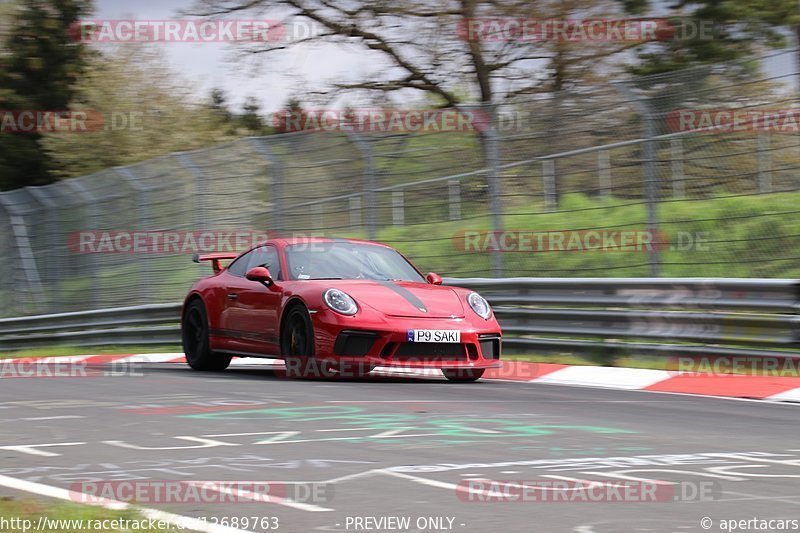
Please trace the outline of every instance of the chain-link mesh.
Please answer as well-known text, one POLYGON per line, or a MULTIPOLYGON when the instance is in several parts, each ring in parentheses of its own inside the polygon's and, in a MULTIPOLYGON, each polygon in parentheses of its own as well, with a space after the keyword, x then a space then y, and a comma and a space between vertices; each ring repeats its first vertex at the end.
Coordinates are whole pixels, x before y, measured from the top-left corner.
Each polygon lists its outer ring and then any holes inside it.
MULTIPOLYGON (((315 234, 376 239, 397 247, 425 270, 448 276, 673 276, 798 277, 796 255, 800 225, 796 222, 800 160, 800 119, 791 127, 797 101, 793 73, 765 75, 764 61, 752 59, 565 91, 483 109, 495 128, 417 133, 300 132, 245 139, 196 152, 175 154, 46 186, 0 193, 0 245, 7 267, 0 283, 0 302, 5 316, 180 300, 191 282, 210 270, 189 261, 194 249, 183 240, 181 249, 164 246, 141 253, 120 249, 118 241, 105 249, 84 249, 82 239, 96 239, 103 233, 201 234, 205 232, 259 232, 270 235, 315 234), (735 129, 713 126, 721 112, 737 110, 752 120, 756 112, 770 112, 779 122, 735 129), (624 247, 621 234, 634 239, 624 247)), ((786 63, 796 50, 778 53, 786 63)))

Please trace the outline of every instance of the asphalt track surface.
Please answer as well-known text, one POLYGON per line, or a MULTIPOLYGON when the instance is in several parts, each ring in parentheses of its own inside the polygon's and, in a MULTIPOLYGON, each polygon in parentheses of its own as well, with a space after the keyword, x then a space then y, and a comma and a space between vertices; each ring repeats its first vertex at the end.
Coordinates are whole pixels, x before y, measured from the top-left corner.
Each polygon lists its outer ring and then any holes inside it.
MULTIPOLYGON (((38 486, 73 488, 77 482, 265 481, 288 492, 270 502, 215 503, 209 500, 180 503, 157 501, 141 505, 210 521, 224 517, 277 517, 280 531, 297 532, 313 531, 604 532, 645 532, 725 531, 723 520, 750 520, 740 531, 783 531, 752 520, 800 520, 800 405, 496 381, 460 384, 432 378, 382 378, 342 380, 297 380, 276 376, 270 369, 241 367, 220 373, 197 373, 182 365, 151 364, 122 376, 3 379, 0 385, 0 494, 21 494, 13 487, 15 480, 32 481, 38 486), (524 481, 584 480, 610 484, 618 480, 650 479, 673 488, 673 501, 556 502, 526 501, 480 501, 480 495, 456 490, 467 481, 483 480, 524 481), (390 517, 408 517, 409 528, 385 520, 390 517), (678 494, 712 486, 714 493, 678 494), (313 498, 299 492, 313 486, 318 490, 313 498), (713 521, 707 530, 700 526, 704 516, 713 521)), ((238 530, 268 531, 263 520, 238 530)))

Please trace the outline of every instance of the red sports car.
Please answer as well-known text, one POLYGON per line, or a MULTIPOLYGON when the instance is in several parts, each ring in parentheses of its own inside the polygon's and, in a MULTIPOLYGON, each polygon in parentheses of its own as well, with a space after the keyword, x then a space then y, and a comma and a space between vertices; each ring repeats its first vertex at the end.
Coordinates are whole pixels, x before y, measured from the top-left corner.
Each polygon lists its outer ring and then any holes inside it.
POLYGON ((211 254, 195 257, 195 261, 211 261, 215 275, 196 281, 185 300, 182 313, 182 339, 188 365, 197 370, 224 370, 234 356, 277 358, 286 360, 287 374, 306 377, 322 370, 343 374, 366 374, 378 366, 439 369, 452 381, 475 381, 489 368, 500 367, 501 330, 487 301, 476 293, 459 287, 442 286, 442 280, 435 272, 425 276, 409 261, 392 247, 372 242, 347 239, 305 238, 301 239, 273 239, 257 245, 240 254, 211 254), (234 259, 226 268, 220 261, 234 259))

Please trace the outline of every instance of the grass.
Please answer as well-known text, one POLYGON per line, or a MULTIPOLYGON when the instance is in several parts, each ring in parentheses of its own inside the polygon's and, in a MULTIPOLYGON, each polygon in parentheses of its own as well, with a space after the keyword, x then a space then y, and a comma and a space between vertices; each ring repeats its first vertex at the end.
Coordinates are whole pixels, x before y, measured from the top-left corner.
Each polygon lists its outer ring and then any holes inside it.
MULTIPOLYGON (((749 196, 721 196, 694 200, 664 201, 658 205, 660 230, 669 242, 661 250, 661 275, 665 277, 727 277, 800 278, 800 268, 793 252, 800 244, 800 217, 795 216, 799 194, 790 192, 749 196), (688 235, 701 236, 705 241, 699 246, 682 246, 681 239, 688 239, 688 235)), ((398 248, 425 270, 433 270, 448 276, 490 276, 490 253, 458 250, 457 234, 466 231, 484 232, 491 229, 491 222, 483 209, 468 209, 464 206, 464 220, 383 228, 377 238, 398 248)), ((598 229, 609 231, 645 230, 647 217, 644 204, 639 199, 597 198, 571 193, 560 198, 559 211, 549 213, 537 202, 506 209, 504 223, 506 229, 538 232, 598 229)), ((609 251, 504 252, 505 276, 607 277, 649 276, 648 255, 644 252, 609 251)))
MULTIPOLYGON (((524 354, 503 354, 502 359, 508 361, 518 361, 588 366, 608 366, 606 361, 596 357, 586 356, 575 354, 552 354, 548 355, 524 354)), ((639 356, 626 356, 613 359, 613 364, 609 366, 632 368, 652 369, 665 370, 669 369, 668 364, 671 358, 639 356)))
POLYGON ((114 511, 95 506, 82 505, 71 503, 55 503, 30 499, 20 499, 9 496, 0 496, 0 521, 6 520, 8 528, 0 526, 0 531, 24 531, 27 524, 27 531, 37 531, 41 533, 71 533, 81 531, 121 532, 136 531, 140 532, 161 531, 178 531, 178 529, 151 529, 147 520, 134 510, 114 511), (127 525, 123 523, 114 524, 109 521, 117 519, 130 520, 138 520, 142 528, 110 528, 114 525, 127 525), (40 517, 45 517, 50 523, 44 521, 42 529, 36 529, 40 517), (83 527, 79 524, 66 522, 52 523, 56 521, 83 521, 83 527), (94 525, 109 526, 105 528, 89 527, 94 525))
POLYGON ((83 347, 57 345, 50 347, 34 348, 23 350, 7 352, 0 355, 0 359, 9 358, 52 357, 71 356, 93 354, 106 354, 110 355, 121 354, 158 353, 163 353, 182 352, 182 348, 178 345, 164 346, 152 346, 148 345, 140 346, 111 346, 83 347))

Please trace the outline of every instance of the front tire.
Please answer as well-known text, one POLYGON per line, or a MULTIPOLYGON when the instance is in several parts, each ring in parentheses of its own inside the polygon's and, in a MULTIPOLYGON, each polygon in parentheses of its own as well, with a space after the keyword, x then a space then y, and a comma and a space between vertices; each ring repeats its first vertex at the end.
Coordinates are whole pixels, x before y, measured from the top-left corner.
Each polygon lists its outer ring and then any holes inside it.
POLYGON ((307 378, 318 374, 318 363, 315 357, 315 347, 313 325, 307 309, 301 305, 297 305, 290 309, 284 319, 281 336, 281 349, 286 365, 286 373, 288 377, 296 377, 307 378))
POLYGON ((187 307, 182 326, 182 343, 187 362, 192 369, 202 371, 221 371, 226 369, 232 360, 231 356, 212 352, 210 348, 208 319, 205 307, 201 300, 195 299, 187 307))
POLYGON ((442 372, 447 379, 452 382, 473 382, 479 380, 483 375, 486 369, 443 369, 442 372))

